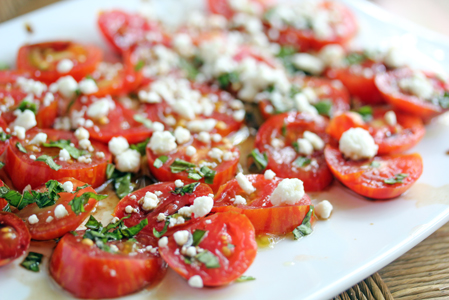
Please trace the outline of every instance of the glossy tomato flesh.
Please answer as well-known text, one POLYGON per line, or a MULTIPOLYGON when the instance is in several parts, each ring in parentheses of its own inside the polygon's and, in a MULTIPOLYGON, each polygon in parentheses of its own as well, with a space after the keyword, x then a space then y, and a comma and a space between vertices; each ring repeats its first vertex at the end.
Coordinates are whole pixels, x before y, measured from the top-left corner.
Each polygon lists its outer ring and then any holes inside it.
POLYGON ((24 222, 18 217, 12 213, 0 211, 0 266, 6 265, 10 262, 19 257, 29 248, 31 237, 29 232, 24 222))

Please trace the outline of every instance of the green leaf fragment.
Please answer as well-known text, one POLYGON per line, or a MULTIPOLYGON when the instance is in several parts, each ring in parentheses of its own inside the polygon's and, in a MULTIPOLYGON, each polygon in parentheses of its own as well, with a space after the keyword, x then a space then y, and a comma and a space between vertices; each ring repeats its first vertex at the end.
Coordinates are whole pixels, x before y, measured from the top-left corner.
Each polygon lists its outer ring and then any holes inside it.
POLYGON ((394 177, 390 178, 384 180, 384 183, 387 184, 392 185, 398 183, 403 183, 403 180, 410 175, 403 173, 398 173, 400 174, 396 174, 394 177))
POLYGON ((57 171, 63 167, 55 163, 52 157, 47 155, 41 155, 35 160, 38 161, 45 162, 50 168, 57 171))
POLYGON ((306 157, 298 157, 293 163, 295 166, 300 167, 304 167, 310 164, 311 163, 311 159, 306 157))
POLYGON ((197 229, 193 232, 192 237, 193 239, 192 246, 198 246, 206 233, 206 231, 197 229))
POLYGON ((255 166, 254 167, 255 169, 260 172, 266 169, 268 162, 268 158, 266 153, 263 153, 263 154, 256 148, 257 149, 253 149, 249 155, 249 157, 252 157, 254 161, 251 167, 255 166))
POLYGON ((206 267, 207 268, 211 269, 214 268, 218 268, 220 267, 220 263, 219 262, 218 257, 211 252, 207 250, 203 250, 203 251, 196 255, 195 257, 199 262, 203 263, 206 267))
POLYGON ((41 264, 43 256, 44 255, 39 253, 33 252, 29 252, 27 256, 22 262, 20 265, 26 269, 35 272, 39 272, 39 265, 41 264))
POLYGON ((317 110, 320 115, 322 115, 330 117, 333 104, 330 100, 322 100, 312 105, 317 109, 317 110))
POLYGON ((151 120, 142 115, 137 114, 133 116, 133 119, 137 122, 143 124, 146 128, 151 129, 152 129, 152 124, 153 124, 151 120))
POLYGON ((20 152, 25 153, 27 153, 27 151, 19 141, 18 143, 17 141, 16 146, 20 152))
POLYGON ((256 280, 256 278, 252 276, 243 275, 241 276, 237 279, 234 281, 238 282, 241 282, 252 281, 256 280))
POLYGON ((302 222, 302 224, 297 227, 293 230, 294 239, 297 240, 312 233, 311 219, 314 212, 314 207, 310 206, 309 212, 307 213, 302 222))
POLYGON ((83 212, 85 212, 84 207, 88 202, 91 198, 96 200, 98 201, 106 198, 109 196, 105 195, 97 194, 93 192, 86 192, 78 196, 76 196, 68 203, 71 207, 73 212, 77 215, 78 215, 83 212))
POLYGON ((193 183, 185 185, 181 187, 176 187, 175 190, 171 191, 171 193, 176 194, 183 196, 186 194, 192 194, 195 190, 198 185, 200 185, 200 183, 198 182, 194 183, 193 183))
POLYGON ((42 145, 43 147, 47 147, 49 148, 54 147, 62 149, 64 149, 69 153, 72 158, 77 159, 82 155, 82 151, 71 145, 71 141, 69 140, 59 140, 57 141, 51 141, 48 143, 43 143, 42 145))
POLYGON ((154 162, 153 166, 157 168, 163 167, 162 166, 168 159, 168 157, 166 156, 161 156, 157 158, 154 162))

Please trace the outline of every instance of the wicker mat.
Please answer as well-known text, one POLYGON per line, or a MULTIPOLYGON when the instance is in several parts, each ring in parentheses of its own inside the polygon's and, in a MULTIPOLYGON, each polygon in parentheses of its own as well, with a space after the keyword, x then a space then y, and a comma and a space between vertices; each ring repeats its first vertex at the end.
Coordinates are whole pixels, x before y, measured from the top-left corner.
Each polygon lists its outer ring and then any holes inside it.
MULTIPOLYGON (((340 300, 383 300, 400 299, 407 300, 430 299, 449 299, 449 253, 447 249, 449 246, 449 223, 410 251, 383 269, 348 290, 340 295, 334 298, 340 300)), ((2 22, 52 3, 59 0, 0 0, 0 22, 2 22)))

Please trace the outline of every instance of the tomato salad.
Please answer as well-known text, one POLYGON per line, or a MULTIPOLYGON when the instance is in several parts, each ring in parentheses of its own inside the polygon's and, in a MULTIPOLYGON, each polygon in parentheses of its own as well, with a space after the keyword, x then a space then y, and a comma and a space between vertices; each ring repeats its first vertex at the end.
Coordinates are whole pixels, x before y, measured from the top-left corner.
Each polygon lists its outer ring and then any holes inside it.
POLYGON ((98 28, 118 59, 111 61, 101 48, 83 42, 59 40, 25 45, 18 49, 15 70, 0 70, 0 162, 1 172, 0 199, 0 267, 24 255, 22 267, 37 273, 44 255, 27 250, 34 241, 56 240, 57 244, 48 260, 49 273, 56 283, 75 297, 92 299, 120 297, 140 291, 158 282, 170 267, 193 288, 221 286, 256 279, 246 272, 257 256, 257 240, 267 236, 281 236, 305 242, 319 220, 329 219, 333 212, 332 203, 345 199, 315 200, 316 194, 326 190, 337 180, 360 196, 358 202, 397 198, 419 179, 423 169, 422 157, 412 149, 425 135, 425 122, 449 109, 449 85, 444 74, 413 69, 402 58, 398 45, 379 51, 352 48, 347 44, 357 33, 357 20, 348 7, 338 2, 323 0, 284 4, 260 0, 207 0, 210 13, 191 16, 177 28, 169 27, 155 17, 118 10, 103 11, 98 16, 98 28), (108 223, 95 210, 117 202, 108 223), (250 148, 241 144, 246 138, 250 148))

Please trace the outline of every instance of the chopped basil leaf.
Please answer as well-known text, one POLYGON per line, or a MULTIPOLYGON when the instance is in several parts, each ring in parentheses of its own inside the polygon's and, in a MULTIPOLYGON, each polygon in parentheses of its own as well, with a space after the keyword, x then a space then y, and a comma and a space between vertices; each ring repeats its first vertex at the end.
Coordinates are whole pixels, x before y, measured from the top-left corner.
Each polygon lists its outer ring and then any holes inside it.
POLYGON ((112 177, 115 170, 115 165, 113 164, 108 164, 106 170, 107 179, 113 178, 112 177))
POLYGON ((377 161, 372 161, 370 165, 370 167, 376 168, 380 167, 380 163, 377 161))
POLYGON ((43 256, 44 255, 39 253, 33 252, 29 252, 27 256, 22 262, 20 265, 26 269, 35 272, 39 272, 39 265, 41 264, 43 256))
POLYGON ((153 230, 153 234, 156 238, 160 238, 167 232, 168 226, 170 222, 169 222, 168 218, 167 218, 164 225, 163 229, 161 231, 157 231, 154 227, 153 230))
POLYGON ((135 71, 139 71, 145 66, 145 62, 143 60, 139 60, 135 66, 135 68, 134 66, 135 71))
POLYGON ((25 153, 27 153, 27 151, 19 141, 18 143, 17 141, 16 146, 20 152, 25 153))
POLYGON ((145 218, 138 224, 132 227, 127 228, 123 228, 121 229, 121 233, 124 237, 129 238, 133 237, 134 236, 141 231, 144 227, 148 225, 148 219, 145 218))
POLYGON ((293 230, 294 239, 297 240, 303 237, 312 233, 311 220, 311 218, 314 212, 314 207, 310 206, 309 212, 306 215, 303 220, 301 225, 300 225, 293 230))
POLYGON ((206 267, 207 268, 211 269, 212 268, 218 268, 220 267, 220 263, 219 262, 218 257, 211 252, 207 250, 203 250, 203 251, 196 255, 195 257, 199 262, 203 263, 206 267))
POLYGON ((239 81, 239 74, 236 72, 231 72, 227 73, 224 73, 218 76, 217 80, 221 89, 224 89, 228 88, 230 84, 234 83, 239 81))
POLYGON ((161 156, 157 158, 154 162, 153 166, 157 168, 163 167, 162 166, 168 159, 168 157, 166 156, 161 156))
POLYGON ((0 169, 2 169, 5 165, 6 164, 0 161, 0 169))
POLYGON ((389 178, 384 180, 384 183, 392 185, 398 183, 403 183, 403 181, 407 176, 408 178, 408 174, 402 173, 398 173, 400 174, 396 174, 395 177, 389 178))
POLYGON ((38 109, 37 104, 27 100, 23 100, 19 105, 17 108, 18 109, 23 112, 26 110, 30 110, 31 111, 35 114, 36 114, 38 109))
POLYGON ((234 249, 235 247, 235 245, 228 243, 227 246, 229 249, 234 249))
POLYGON ((372 107, 370 106, 361 106, 357 111, 362 117, 364 121, 370 121, 372 119, 373 111, 372 107))
POLYGON ((292 145, 296 152, 299 152, 299 145, 297 141, 293 141, 295 142, 292 142, 292 145))
POLYGON ((301 92, 301 90, 298 86, 294 85, 292 85, 290 89, 290 97, 293 98, 294 98, 295 95, 301 92))
POLYGON ((88 222, 86 222, 85 227, 89 229, 99 229, 101 226, 102 228, 102 224, 91 215, 90 216, 88 222))
POLYGON ((251 276, 243 275, 241 276, 237 279, 234 281, 239 282, 243 282, 256 280, 256 278, 251 276))
POLYGON ((360 64, 364 62, 367 58, 367 56, 363 53, 349 53, 345 58, 346 63, 349 65, 360 64))
POLYGON ((188 177, 190 179, 198 181, 202 179, 202 176, 201 175, 197 173, 189 172, 188 177))
POLYGON ((8 203, 4 206, 6 207, 3 207, 2 211, 5 212, 11 212, 10 204, 8 203))
POLYGON ((330 116, 332 108, 333 103, 329 100, 322 100, 312 105, 317 109, 317 110, 320 115, 330 116))
POLYGON ((50 168, 57 171, 63 167, 59 165, 54 162, 52 157, 47 155, 41 155, 35 160, 38 161, 45 162, 50 168))
POLYGON ((133 119, 137 122, 143 124, 146 128, 151 129, 152 129, 152 121, 147 118, 144 116, 137 114, 133 116, 133 119))
POLYGON ((63 139, 56 141, 51 141, 48 143, 43 143, 42 146, 47 147, 54 147, 62 149, 65 149, 70 155, 72 157, 75 159, 77 159, 82 155, 82 151, 70 145, 72 141, 68 140, 61 140, 63 139))
POLYGON ((282 136, 283 136, 285 137, 287 133, 287 127, 285 121, 281 129, 281 131, 282 136))
POLYGON ((253 150, 252 150, 248 157, 252 157, 254 161, 252 165, 251 164, 250 169, 255 169, 255 171, 260 172, 266 169, 268 162, 268 158, 266 153, 260 153, 260 152, 257 148, 253 150))
POLYGON ((204 167, 201 167, 200 172, 205 175, 203 175, 206 184, 213 184, 216 173, 216 171, 214 170, 212 170, 206 166, 202 166, 204 167))
POLYGON ((279 51, 276 57, 283 58, 291 56, 298 52, 297 48, 293 46, 281 46, 279 51))
POLYGON ((131 185, 131 173, 123 173, 123 175, 115 178, 114 186, 117 195, 120 199, 126 196, 131 193, 133 189, 131 185))
POLYGON ((186 256, 184 256, 184 261, 185 263, 190 265, 192 262, 191 258, 186 256))
POLYGON ((188 169, 196 167, 196 165, 192 163, 182 160, 177 158, 170 166, 170 169, 172 173, 180 173, 180 172, 188 170, 188 169))
POLYGON ((446 91, 445 91, 443 96, 438 98, 438 102, 440 106, 444 109, 448 109, 449 107, 449 93, 446 91))
POLYGON ((187 74, 187 78, 191 80, 195 80, 199 72, 198 68, 195 67, 193 63, 190 62, 185 59, 180 59, 179 62, 180 66, 187 74))
POLYGON ((75 231, 70 231, 68 232, 74 236, 78 236, 78 233, 75 231))
POLYGON ((10 68, 11 67, 7 64, 3 62, 0 62, 0 70, 9 70, 10 68))
POLYGON ((149 141, 149 138, 146 139, 146 140, 140 143, 130 145, 130 149, 136 150, 137 151, 143 156, 145 155, 146 151, 146 147, 149 141))
POLYGON ((297 158, 293 163, 295 166, 300 167, 304 167, 310 164, 311 163, 311 159, 306 157, 301 157, 301 156, 297 158))
POLYGON ((98 201, 106 198, 109 196, 105 195, 97 194, 93 192, 86 192, 78 196, 76 196, 68 203, 71 207, 73 212, 77 215, 78 215, 83 212, 85 212, 84 207, 88 202, 91 198, 96 200, 98 201))
POLYGON ((176 187, 174 191, 171 191, 171 193, 176 194, 183 196, 186 194, 192 194, 195 190, 198 185, 200 185, 200 183, 198 182, 194 183, 193 183, 185 185, 181 187, 176 187))
POLYGON ((6 134, 6 133, 2 131, 1 133, 0 131, 0 141, 4 142, 10 138, 12 136, 8 134, 6 134))
POLYGON ((197 229, 193 232, 192 237, 193 239, 192 246, 198 246, 201 241, 206 233, 206 231, 197 229))

